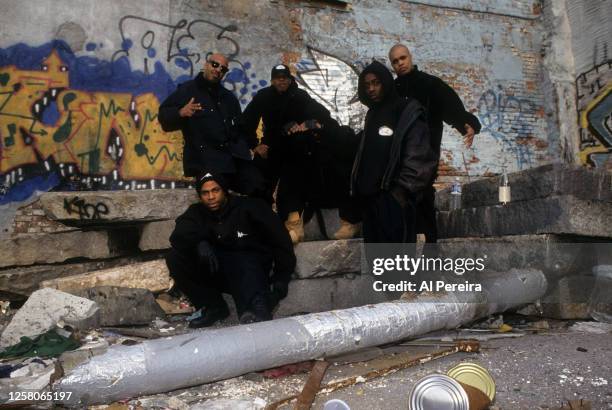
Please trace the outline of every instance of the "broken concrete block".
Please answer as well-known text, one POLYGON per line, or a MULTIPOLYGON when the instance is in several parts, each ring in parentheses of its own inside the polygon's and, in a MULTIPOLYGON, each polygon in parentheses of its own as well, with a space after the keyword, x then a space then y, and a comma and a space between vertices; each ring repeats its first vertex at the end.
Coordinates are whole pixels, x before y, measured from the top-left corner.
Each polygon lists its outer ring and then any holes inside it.
MULTIPOLYGON (((112 258, 80 263, 54 264, 50 264, 11 268, 0 270, 0 290, 5 300, 24 300, 28 298, 31 293, 39 289, 41 282, 68 276, 120 266, 128 265, 141 262, 146 259, 141 256, 134 257, 112 258)), ((151 259, 149 255, 147 259, 151 259)))
POLYGON ((161 221, 148 223, 143 226, 141 233, 139 244, 139 249, 143 251, 154 250, 162 250, 170 248, 170 244, 169 239, 175 227, 175 220, 169 220, 167 221, 161 221))
MULTIPOLYGON (((512 202, 533 200, 554 196, 570 195, 580 199, 612 202, 612 174, 601 169, 591 169, 581 166, 556 163, 528 169, 523 171, 508 174, 511 190, 512 202)), ((462 208, 470 208, 495 205, 499 204, 498 191, 500 176, 492 178, 483 179, 462 185, 462 208)), ((450 189, 440 190, 436 195, 436 205, 440 211, 449 211, 450 189)))
POLYGON ((278 309, 275 313, 275 317, 289 316, 306 312, 319 312, 352 307, 388 301, 389 297, 383 292, 377 292, 373 290, 374 277, 370 275, 349 274, 341 276, 292 280, 289 284, 289 292, 287 297, 280 302, 278 309))
POLYGON ((138 288, 147 289, 153 292, 159 292, 169 289, 173 283, 166 265, 164 259, 159 259, 152 261, 139 263, 82 274, 68 277, 45 281, 40 284, 41 288, 52 288, 68 292, 91 288, 98 286, 113 286, 129 288, 138 288))
POLYGON ((25 366, 12 372, 10 377, 0 378, 0 402, 5 403, 14 399, 15 392, 37 392, 45 390, 54 381, 62 376, 62 369, 57 365, 57 361, 52 359, 46 360, 42 360, 38 358, 30 358, 22 362, 25 366))
POLYGON ((302 242, 295 246, 295 250, 297 261, 295 273, 298 278, 304 278, 328 276, 349 273, 361 273, 362 245, 362 239, 352 239, 350 240, 317 241, 309 242, 302 242))
POLYGON ((106 232, 96 231, 74 231, 51 234, 45 234, 19 237, 14 239, 0 240, 0 267, 24 265, 31 265, 37 263, 49 263, 62 262, 68 259, 80 257, 91 259, 100 259, 114 256, 109 247, 108 236, 106 232))
POLYGON ((49 192, 42 195, 40 199, 41 205, 48 218, 78 225, 97 224, 174 219, 186 210, 189 205, 197 201, 197 195, 193 189, 175 189, 171 190, 162 189, 158 190, 100 191, 76 192, 49 192))
POLYGON ((65 374, 67 373, 81 363, 94 356, 104 353, 108 350, 109 344, 106 340, 102 339, 97 341, 88 343, 75 350, 63 352, 60 356, 59 361, 65 374))
POLYGON ((111 286, 101 286, 92 288, 74 291, 73 294, 96 302, 100 310, 100 326, 135 325, 139 325, 148 324, 156 318, 165 316, 164 312, 155 300, 155 298, 149 290, 136 288, 126 288, 111 286))
POLYGON ((438 234, 440 238, 498 236, 536 234, 564 234, 608 238, 612 237, 612 202, 579 200, 572 196, 556 196, 546 198, 520 202, 512 202, 504 206, 500 205, 479 207, 438 213, 438 234))
POLYGON ((18 311, 4 330, 0 338, 0 346, 8 346, 19 343, 21 336, 32 337, 43 333, 55 327, 60 320, 77 329, 85 329, 98 326, 99 320, 99 309, 96 303, 90 300, 52 289, 42 289, 33 293, 23 306, 18 311))

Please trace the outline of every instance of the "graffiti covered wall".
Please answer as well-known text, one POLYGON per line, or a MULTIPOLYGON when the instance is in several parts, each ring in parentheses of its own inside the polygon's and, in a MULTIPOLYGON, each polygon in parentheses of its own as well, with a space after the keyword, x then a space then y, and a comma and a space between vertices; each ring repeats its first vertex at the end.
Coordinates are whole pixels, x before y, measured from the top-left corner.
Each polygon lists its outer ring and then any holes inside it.
POLYGON ((612 46, 612 8, 606 0, 594 0, 587 2, 572 0, 567 0, 568 15, 572 29, 572 47, 576 69, 576 100, 578 112, 580 161, 584 164, 597 167, 612 169, 612 50, 608 49, 612 46))
POLYGON ((550 162, 549 145, 557 143, 544 118, 547 113, 540 84, 540 13, 535 0, 500 0, 476 3, 465 0, 416 2, 359 0, 346 7, 305 2, 154 0, 140 5, 112 0, 105 2, 74 2, 66 0, 36 0, 28 3, 6 0, 0 18, 0 138, 0 205, 24 200, 37 191, 53 189, 120 189, 171 188, 188 183, 182 177, 182 138, 180 133, 163 133, 157 121, 158 104, 182 82, 196 75, 209 52, 219 51, 230 57, 230 71, 223 82, 245 106, 258 90, 269 85, 269 69, 279 61, 291 65, 301 86, 328 108, 337 121, 359 129, 366 111, 356 98, 358 72, 374 58, 385 61, 388 48, 399 41, 409 44, 419 68, 441 77, 455 88, 468 109, 479 116, 484 128, 471 149, 464 147, 457 131, 445 128, 441 175, 488 175, 500 172, 502 165, 513 171, 550 162))

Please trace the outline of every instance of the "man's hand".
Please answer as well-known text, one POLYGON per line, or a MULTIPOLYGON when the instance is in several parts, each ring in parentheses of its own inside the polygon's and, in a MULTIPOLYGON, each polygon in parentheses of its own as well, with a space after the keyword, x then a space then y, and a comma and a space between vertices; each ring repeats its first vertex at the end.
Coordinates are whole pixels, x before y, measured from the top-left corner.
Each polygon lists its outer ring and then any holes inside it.
POLYGON ((291 127, 288 132, 289 135, 299 132, 303 132, 307 131, 307 129, 304 122, 299 124, 296 124, 291 127))
POLYGON ((253 150, 254 154, 259 155, 261 158, 266 159, 268 158, 268 154, 269 146, 265 144, 258 144, 253 150))
POLYGON ((475 131, 468 123, 464 124, 466 133, 465 133, 463 137, 465 146, 469 149, 472 145, 475 134, 475 131))
POLYGON ((183 107, 179 110, 179 115, 182 117, 190 117, 197 111, 201 110, 202 108, 200 103, 196 103, 194 98, 192 97, 188 103, 183 107))
POLYGON ((208 242, 203 241, 198 244, 197 249, 198 261, 201 267, 207 269, 209 273, 213 275, 217 273, 219 269, 219 264, 216 256, 212 248, 208 242))

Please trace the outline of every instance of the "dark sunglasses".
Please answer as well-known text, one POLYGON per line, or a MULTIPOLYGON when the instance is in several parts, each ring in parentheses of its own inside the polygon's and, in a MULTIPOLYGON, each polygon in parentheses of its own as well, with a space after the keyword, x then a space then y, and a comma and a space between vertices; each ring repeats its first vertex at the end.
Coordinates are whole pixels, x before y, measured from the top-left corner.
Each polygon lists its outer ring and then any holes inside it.
POLYGON ((213 60, 210 60, 209 62, 214 69, 216 69, 220 67, 220 71, 224 74, 228 72, 229 70, 230 69, 226 66, 222 65, 219 63, 213 60))

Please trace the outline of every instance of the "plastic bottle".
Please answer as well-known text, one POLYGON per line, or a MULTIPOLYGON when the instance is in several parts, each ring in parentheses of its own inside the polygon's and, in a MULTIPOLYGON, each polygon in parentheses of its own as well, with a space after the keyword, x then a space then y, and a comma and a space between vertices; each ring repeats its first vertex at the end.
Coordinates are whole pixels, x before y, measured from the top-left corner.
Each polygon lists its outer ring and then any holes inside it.
POLYGON ((451 187, 450 198, 450 211, 461 209, 461 203, 462 187, 458 177, 456 178, 451 187))
POLYGON ((499 191, 499 202, 503 205, 505 205, 511 201, 511 193, 508 176, 505 167, 500 180, 499 191))

